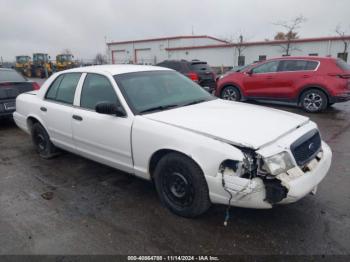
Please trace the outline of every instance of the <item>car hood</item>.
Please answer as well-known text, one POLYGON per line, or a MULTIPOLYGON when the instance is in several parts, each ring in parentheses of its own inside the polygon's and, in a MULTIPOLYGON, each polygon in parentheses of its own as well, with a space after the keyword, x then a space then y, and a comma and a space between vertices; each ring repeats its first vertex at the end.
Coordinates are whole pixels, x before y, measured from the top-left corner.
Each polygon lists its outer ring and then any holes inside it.
POLYGON ((303 116, 265 107, 242 103, 217 99, 215 100, 194 105, 177 108, 159 112, 142 115, 146 118, 166 124, 181 128, 204 135, 232 144, 257 149, 283 136, 308 122, 308 118, 303 116))

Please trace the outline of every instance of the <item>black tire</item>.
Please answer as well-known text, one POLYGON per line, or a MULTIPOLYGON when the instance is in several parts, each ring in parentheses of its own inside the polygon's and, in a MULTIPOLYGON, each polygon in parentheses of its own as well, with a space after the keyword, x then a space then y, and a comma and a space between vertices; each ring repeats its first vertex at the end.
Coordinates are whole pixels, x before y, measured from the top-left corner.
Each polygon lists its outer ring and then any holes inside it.
POLYGON ((49 159, 54 157, 58 155, 59 154, 59 150, 54 146, 50 140, 49 136, 44 127, 39 123, 35 123, 32 127, 31 132, 32 136, 32 140, 38 154, 44 159, 49 159))
POLYGON ((154 182, 161 202, 174 213, 180 216, 187 217, 196 217, 207 211, 211 204, 209 197, 209 190, 203 173, 199 166, 191 159, 176 152, 165 155, 158 163, 154 173, 154 182))
POLYGON ((303 109, 307 112, 314 113, 320 112, 326 109, 328 105, 328 100, 327 96, 323 91, 316 89, 310 89, 302 93, 300 100, 300 104, 303 109))
POLYGON ((240 101, 241 99, 241 95, 239 89, 233 86, 227 86, 222 90, 221 94, 221 98, 225 100, 236 101, 240 101))

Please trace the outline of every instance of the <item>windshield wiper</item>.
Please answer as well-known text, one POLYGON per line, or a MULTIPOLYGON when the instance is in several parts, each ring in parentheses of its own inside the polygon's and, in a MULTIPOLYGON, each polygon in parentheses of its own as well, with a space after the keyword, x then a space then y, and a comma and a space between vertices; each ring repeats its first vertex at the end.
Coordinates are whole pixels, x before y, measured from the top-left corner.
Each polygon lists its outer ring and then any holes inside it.
POLYGON ((207 99, 201 99, 197 100, 190 102, 186 104, 183 105, 186 106, 187 106, 196 104, 208 101, 207 99))
POLYGON ((171 105, 167 105, 161 106, 151 107, 151 108, 140 111, 140 113, 144 113, 148 112, 159 111, 165 110, 171 108, 178 107, 178 105, 177 104, 173 104, 171 105))

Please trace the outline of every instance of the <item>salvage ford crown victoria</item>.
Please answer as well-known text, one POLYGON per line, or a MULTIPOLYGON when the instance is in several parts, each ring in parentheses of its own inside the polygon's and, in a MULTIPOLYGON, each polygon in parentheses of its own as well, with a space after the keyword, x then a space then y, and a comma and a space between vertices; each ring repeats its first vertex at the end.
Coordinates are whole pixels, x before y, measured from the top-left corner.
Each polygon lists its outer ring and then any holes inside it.
POLYGON ((222 100, 213 97, 191 80, 172 70, 159 67, 130 65, 108 65, 73 69, 57 73, 49 78, 40 90, 22 94, 17 99, 17 107, 13 117, 19 127, 31 134, 35 146, 41 157, 48 158, 55 156, 60 148, 149 180, 153 181, 161 201, 172 211, 180 216, 193 217, 206 211, 212 203, 252 208, 270 208, 277 204, 284 204, 294 202, 315 191, 317 186, 326 175, 330 167, 332 154, 330 148, 322 141, 317 126, 306 117, 263 107, 222 100))

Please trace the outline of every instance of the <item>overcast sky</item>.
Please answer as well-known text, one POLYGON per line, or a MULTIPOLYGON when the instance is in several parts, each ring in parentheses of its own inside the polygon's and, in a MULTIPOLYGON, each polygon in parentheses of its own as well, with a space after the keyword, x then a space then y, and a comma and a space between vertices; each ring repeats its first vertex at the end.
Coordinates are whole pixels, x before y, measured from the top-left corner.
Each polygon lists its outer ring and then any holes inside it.
POLYGON ((313 37, 334 35, 334 29, 339 23, 350 35, 350 0, 97 0, 29 0, 0 0, 0 55, 5 60, 14 60, 14 56, 20 54, 32 55, 33 52, 48 52, 52 58, 58 53, 67 48, 73 52, 76 58, 91 59, 99 52, 105 52, 105 35, 108 41, 119 41, 158 37, 182 35, 192 35, 192 26, 195 34, 237 38, 240 32, 250 41, 255 40, 273 39, 274 34, 281 29, 273 23, 283 20, 289 20, 298 15, 302 15, 308 19, 299 30, 300 37, 313 37))

